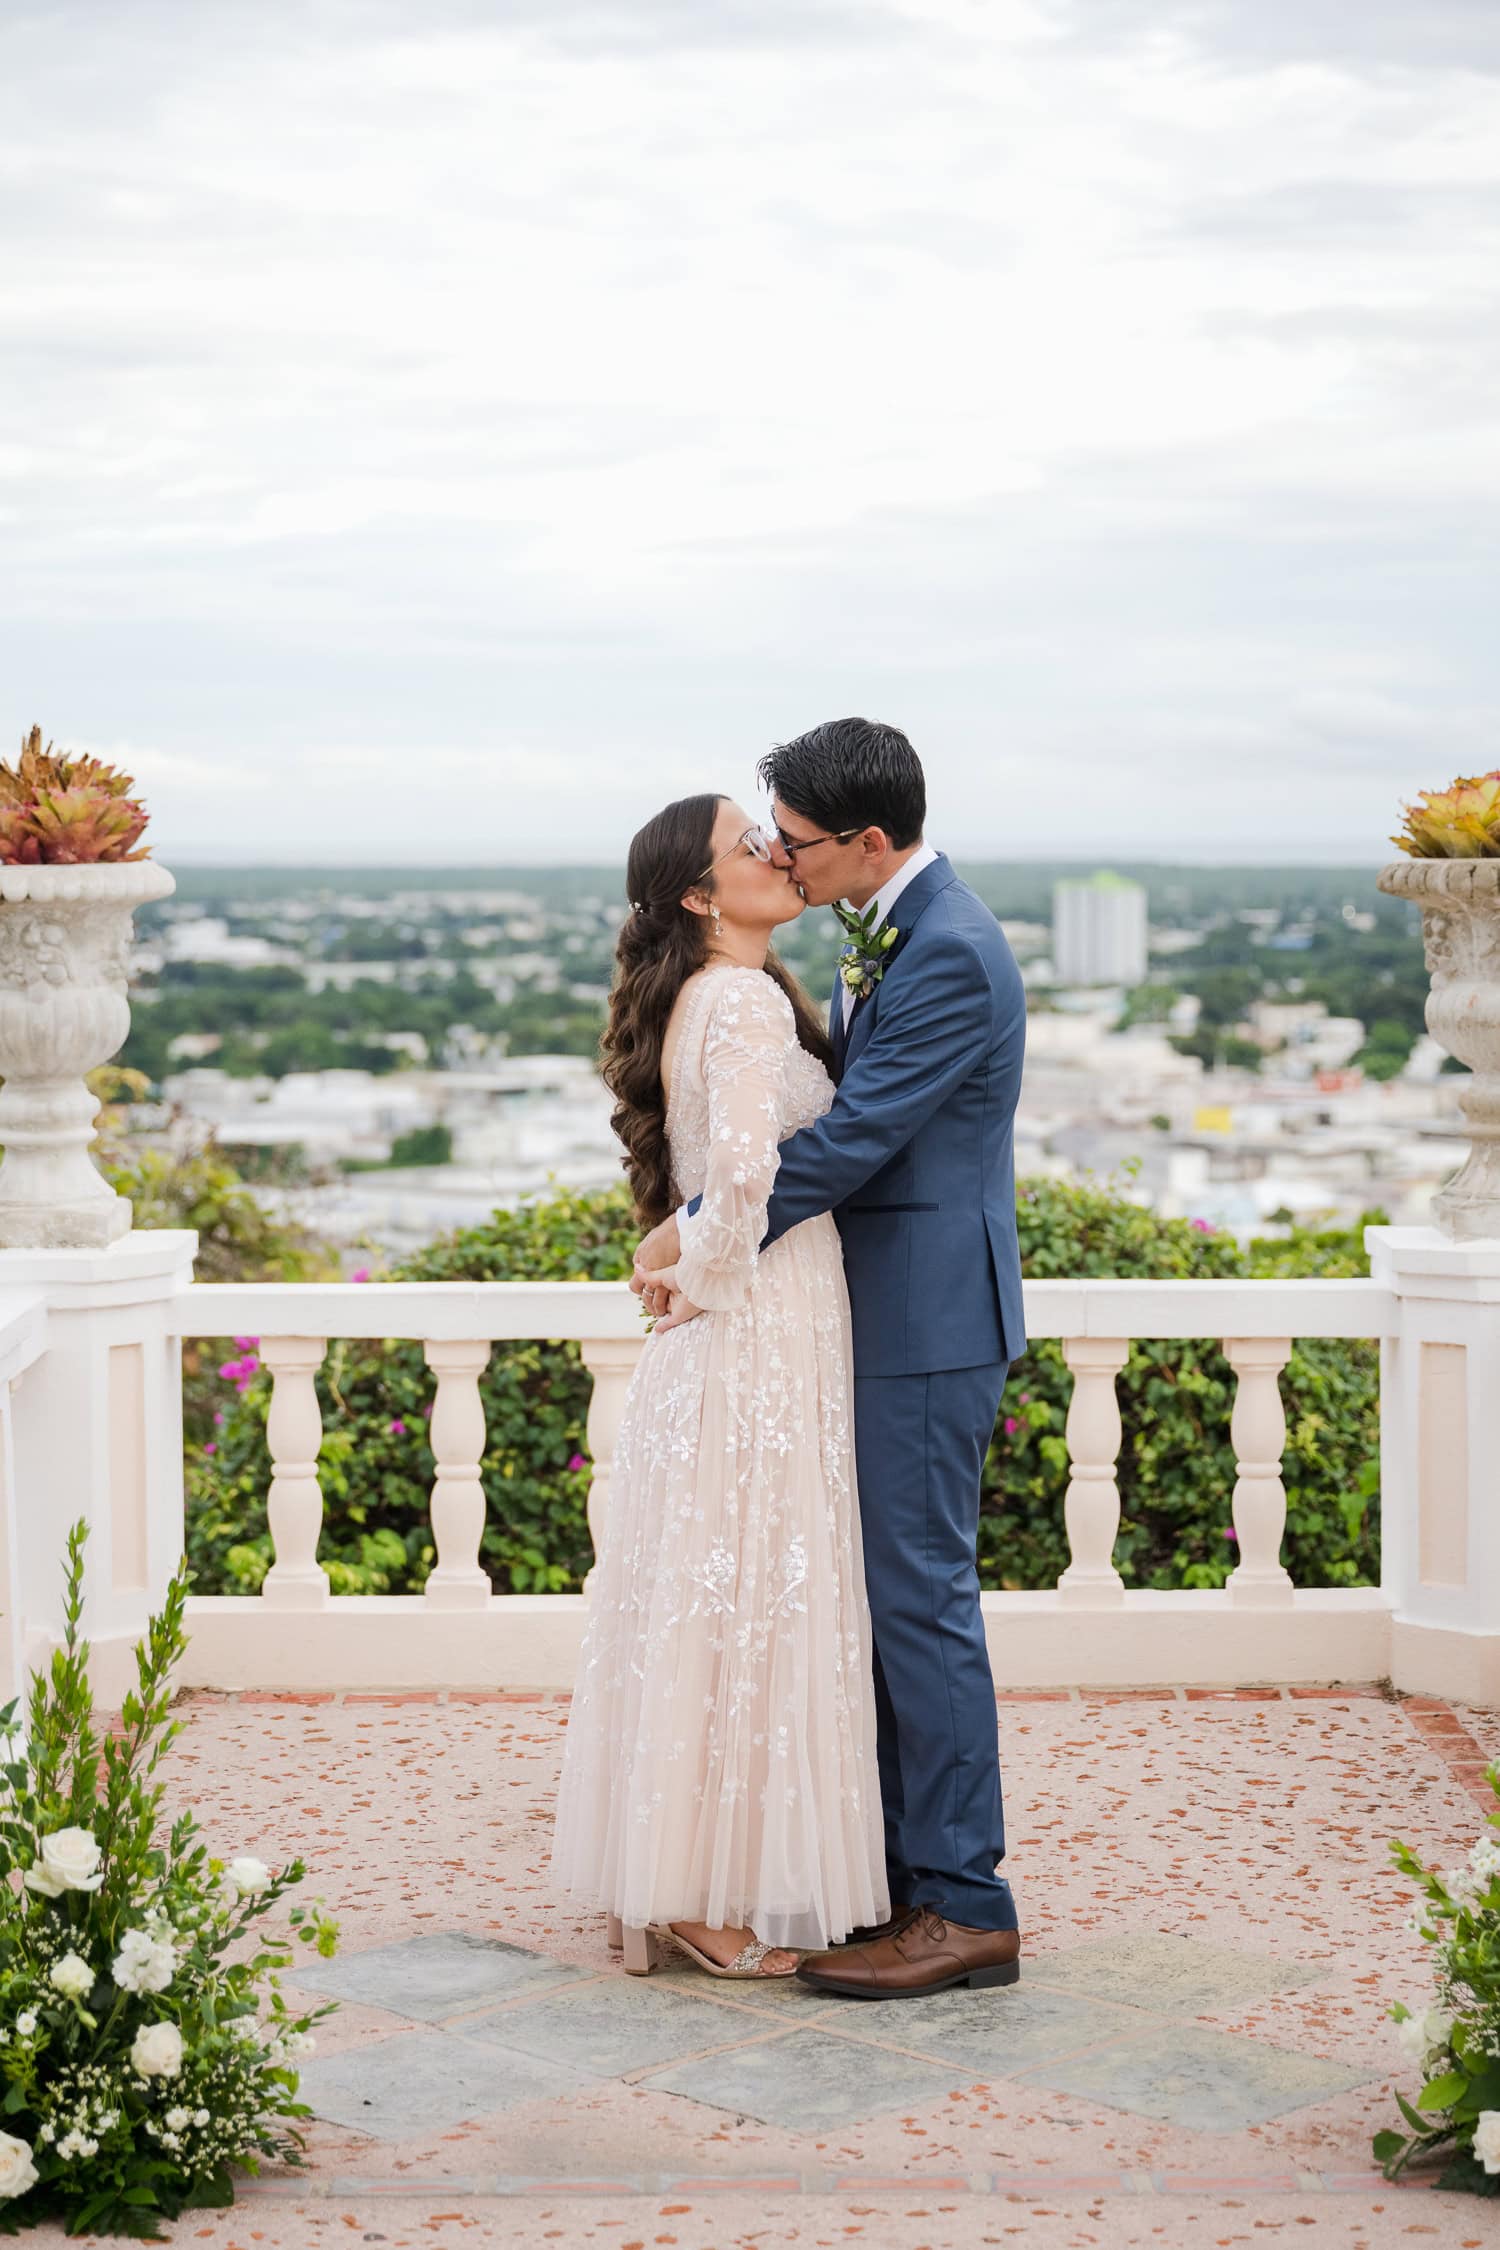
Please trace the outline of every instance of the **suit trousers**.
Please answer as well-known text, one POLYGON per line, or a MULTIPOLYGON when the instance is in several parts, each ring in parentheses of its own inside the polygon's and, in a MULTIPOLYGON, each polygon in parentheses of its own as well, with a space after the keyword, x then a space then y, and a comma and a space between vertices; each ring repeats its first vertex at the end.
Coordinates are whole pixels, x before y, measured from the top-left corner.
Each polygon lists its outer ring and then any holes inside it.
POLYGON ((1018 1926, 1010 1885, 996 1870, 1005 1850, 996 1707, 980 1605, 976 1550, 981 1471, 991 1439, 1009 1366, 999 1363, 934 1373, 855 1378, 855 1429, 861 1524, 873 1634, 879 1765, 891 1900, 932 1906, 963 1927, 1003 1930, 1018 1926))

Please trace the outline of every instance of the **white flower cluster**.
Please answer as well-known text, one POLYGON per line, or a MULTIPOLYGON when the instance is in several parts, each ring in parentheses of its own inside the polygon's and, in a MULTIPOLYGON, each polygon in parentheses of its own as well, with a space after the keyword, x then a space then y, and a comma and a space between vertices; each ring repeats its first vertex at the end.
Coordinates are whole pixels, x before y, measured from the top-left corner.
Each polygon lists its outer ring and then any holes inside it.
POLYGON ((177 1968, 177 1953, 170 1925, 157 1908, 146 1915, 144 1927, 126 1931, 112 1965, 112 1976, 119 1990, 135 1993, 166 1991, 170 1985, 177 1968))
POLYGON ((1398 2025, 1398 2037, 1404 2052, 1419 2064, 1425 2065, 1429 2057, 1446 2052, 1451 2038, 1455 2018, 1439 2007, 1424 2007, 1419 2003, 1398 2025))
POLYGON ((1463 1907, 1472 1908, 1500 1875, 1500 1838, 1487 1833, 1474 1844, 1463 1867, 1443 1871, 1440 1879, 1454 1901, 1463 1907))

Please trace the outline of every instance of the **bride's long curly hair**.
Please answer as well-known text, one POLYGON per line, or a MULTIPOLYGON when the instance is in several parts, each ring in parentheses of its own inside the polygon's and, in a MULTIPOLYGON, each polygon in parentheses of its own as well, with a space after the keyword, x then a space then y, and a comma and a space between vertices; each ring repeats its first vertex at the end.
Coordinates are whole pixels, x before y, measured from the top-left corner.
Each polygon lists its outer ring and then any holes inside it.
MULTIPOLYGON (((616 971, 601 1049, 601 1076, 617 1100, 610 1123, 625 1149, 624 1165, 641 1223, 653 1227, 677 1206, 667 1139, 662 1060, 668 1023, 682 984, 709 959, 710 921, 679 903, 690 888, 713 896, 715 876, 699 879, 713 857, 712 834, 723 796, 703 793, 669 804, 637 833, 630 846, 627 869, 628 910, 616 946, 616 971)), ((792 1004, 800 1045, 827 1065, 832 1049, 806 992, 773 953, 768 953, 764 968, 792 1004)))

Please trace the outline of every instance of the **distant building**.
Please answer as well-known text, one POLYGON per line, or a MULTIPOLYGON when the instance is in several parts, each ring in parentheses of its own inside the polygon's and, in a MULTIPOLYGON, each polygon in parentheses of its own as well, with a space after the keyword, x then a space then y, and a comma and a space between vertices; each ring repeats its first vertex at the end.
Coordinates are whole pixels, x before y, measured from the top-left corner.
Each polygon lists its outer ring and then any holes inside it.
POLYGON ((1061 879, 1053 888, 1053 963, 1057 979, 1064 984, 1090 985, 1103 984, 1137 985, 1145 980, 1147 965, 1147 894, 1143 886, 1104 870, 1089 879, 1061 879))

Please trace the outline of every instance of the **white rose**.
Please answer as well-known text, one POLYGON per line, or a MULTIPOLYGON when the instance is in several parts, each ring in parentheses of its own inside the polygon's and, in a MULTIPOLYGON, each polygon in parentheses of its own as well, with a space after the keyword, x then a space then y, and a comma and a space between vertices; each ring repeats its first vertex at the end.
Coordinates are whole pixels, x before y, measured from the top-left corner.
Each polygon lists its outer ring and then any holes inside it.
POLYGON ((26 2141, 0 2131, 0 2198, 13 2198, 23 2194, 35 2184, 38 2176, 32 2158, 32 2149, 26 2141))
POLYGON ((270 1887, 272 1879, 269 1867, 257 1857, 243 1856, 230 1862, 226 1871, 226 1881, 237 1894, 248 1897, 258 1895, 270 1887))
POLYGON ((29 2009, 21 2012, 16 2019, 16 2031, 21 2038, 31 2038, 37 2027, 37 2018, 35 2012, 29 2009))
POLYGON ((1454 2016, 1436 2007, 1428 2009, 1423 2019, 1423 2030, 1428 2049, 1445 2049, 1450 2043, 1455 2021, 1454 2016))
POLYGON ((210 2120, 210 2114, 207 2108, 201 2107, 193 2113, 192 2123, 197 2127, 201 2128, 207 2126, 210 2120))
POLYGON ((52 1986, 66 1998, 81 2000, 91 1991, 95 1976, 89 1965, 76 1952, 70 1951, 54 1963, 49 1973, 49 1980, 52 1986))
POLYGON ((1475 2128, 1474 2153, 1486 2174, 1500 2173, 1500 2110, 1486 2110, 1479 2114, 1475 2128))
POLYGON ((130 2059, 136 2071, 143 2076, 175 2077, 180 2072, 183 2056, 183 2043, 180 2031, 176 2025, 168 2022, 157 2022, 142 2026, 137 2032, 131 2050, 130 2059))
POLYGON ((190 2114, 185 2108, 178 2106, 169 2110, 166 2114, 165 2123, 175 2133, 182 2133, 192 2122, 190 2114))
POLYGON ((95 1892, 103 1882, 100 1847, 92 1831, 73 1825, 57 1831, 41 1839, 39 1858, 23 1877, 26 1886, 42 1896, 56 1897, 68 1890, 95 1892))

